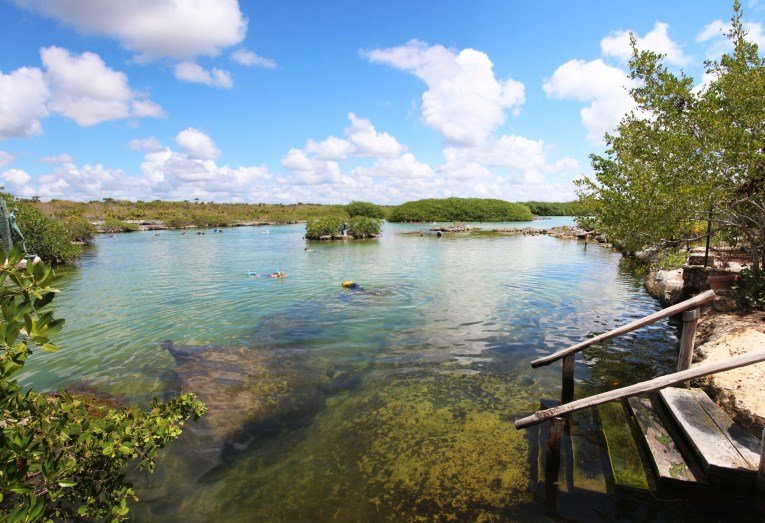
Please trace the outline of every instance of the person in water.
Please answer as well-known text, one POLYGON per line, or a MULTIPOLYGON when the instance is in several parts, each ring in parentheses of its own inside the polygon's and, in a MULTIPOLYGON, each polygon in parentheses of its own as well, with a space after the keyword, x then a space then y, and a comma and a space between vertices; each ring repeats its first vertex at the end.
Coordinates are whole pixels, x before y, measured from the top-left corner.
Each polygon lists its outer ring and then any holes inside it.
POLYGON ((286 276, 286 272, 277 270, 277 271, 269 275, 268 277, 273 278, 285 278, 286 276))

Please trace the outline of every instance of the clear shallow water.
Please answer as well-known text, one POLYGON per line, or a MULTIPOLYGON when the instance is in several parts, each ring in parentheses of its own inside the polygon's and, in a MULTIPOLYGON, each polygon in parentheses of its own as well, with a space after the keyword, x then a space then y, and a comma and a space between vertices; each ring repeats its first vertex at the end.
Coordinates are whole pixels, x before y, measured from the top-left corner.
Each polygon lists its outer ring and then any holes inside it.
MULTIPOLYGON (((233 229, 202 235, 174 231, 101 236, 76 269, 65 272, 57 305, 67 318, 58 353, 34 356, 23 380, 46 388, 87 385, 137 402, 183 390, 197 392, 211 411, 168 451, 150 482, 137 478, 142 502, 132 509, 135 519, 164 521, 339 520, 348 521, 451 517, 539 518, 545 513, 528 492, 528 440, 511 426, 514 419, 536 409, 540 398, 559 396, 560 366, 531 370, 528 361, 657 310, 660 306, 642 290, 641 280, 620 266, 620 256, 598 246, 544 237, 524 237, 416 234, 430 225, 388 225, 378 241, 306 243, 303 225, 233 229), (285 281, 249 276, 247 272, 269 273, 279 269, 287 272, 285 281), (364 292, 344 291, 339 284, 348 278, 363 286, 364 292)), ((665 321, 589 352, 576 365, 579 391, 598 392, 671 371, 676 357, 677 329, 665 321)), ((533 223, 544 228, 571 222, 567 217, 533 223)), ((621 508, 623 518, 638 508, 628 504, 621 508)))

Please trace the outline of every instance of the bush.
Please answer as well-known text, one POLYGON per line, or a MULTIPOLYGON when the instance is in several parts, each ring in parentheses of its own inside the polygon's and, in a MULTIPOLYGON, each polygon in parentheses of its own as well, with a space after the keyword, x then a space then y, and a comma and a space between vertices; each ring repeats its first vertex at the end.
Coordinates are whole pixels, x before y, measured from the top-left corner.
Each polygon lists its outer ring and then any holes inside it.
POLYGON ((307 222, 306 227, 306 238, 316 240, 324 236, 341 237, 343 228, 347 223, 347 234, 356 238, 368 238, 376 236, 380 234, 382 223, 379 219, 362 216, 358 216, 348 219, 342 215, 337 214, 323 217, 307 222))
POLYGON ((381 220, 364 216, 353 216, 348 223, 348 234, 356 238, 366 238, 375 237, 379 235, 381 231, 381 220))
POLYGON ((54 319, 53 312, 45 309, 57 292, 52 286, 57 276, 41 262, 22 271, 13 268, 22 257, 20 249, 16 247, 10 255, 10 263, 0 267, 0 285, 4 291, 0 294, 0 413, 2 421, 0 436, 0 521, 76 520, 119 520, 127 517, 129 500, 137 499, 131 484, 125 478, 125 469, 131 464, 152 473, 155 458, 161 448, 180 435, 183 423, 190 417, 198 419, 206 408, 191 394, 184 394, 167 402, 153 401, 150 410, 120 406, 86 395, 44 394, 21 387, 12 376, 21 370, 34 349, 53 352, 57 348, 49 339, 63 327, 64 319, 54 319))
POLYGON ((341 215, 330 215, 309 221, 306 224, 306 239, 318 239, 322 236, 331 235, 337 235, 342 231, 343 225, 347 220, 345 216, 341 215))
POLYGON ((372 218, 383 219, 385 218, 385 212, 383 208, 375 204, 367 202, 358 201, 354 201, 344 207, 350 217, 361 216, 372 218))
POLYGON ((29 253, 38 255, 43 260, 56 263, 71 262, 79 256, 80 252, 79 246, 72 244, 72 235, 65 225, 51 217, 45 215, 39 211, 31 204, 27 202, 18 201, 9 203, 9 207, 15 206, 18 210, 16 214, 17 222, 25 238, 25 244, 29 253))
POLYGON ((134 232, 140 229, 139 225, 135 223, 126 222, 115 218, 108 218, 104 221, 103 228, 105 232, 134 232))
POLYGON ((96 233, 96 229, 89 220, 79 215, 70 215, 65 217, 61 220, 64 226, 69 232, 70 241, 89 243, 93 241, 96 233))
POLYGON ((738 281, 734 288, 738 296, 740 301, 745 308, 751 308, 765 311, 765 274, 761 270, 758 276, 749 268, 745 268, 740 272, 738 281))
POLYGON ((578 201, 562 202, 526 201, 528 202, 518 202, 528 207, 534 215, 541 216, 575 216, 581 213, 581 206, 578 201))
POLYGON ((488 222, 511 221, 533 221, 533 216, 529 208, 523 205, 496 199, 462 198, 455 198, 441 199, 427 199, 409 202, 405 203, 393 208, 388 219, 393 222, 429 221, 450 222, 488 222))
POLYGON ((672 270, 682 268, 687 259, 686 253, 672 249, 664 249, 657 254, 655 265, 662 270, 672 270))

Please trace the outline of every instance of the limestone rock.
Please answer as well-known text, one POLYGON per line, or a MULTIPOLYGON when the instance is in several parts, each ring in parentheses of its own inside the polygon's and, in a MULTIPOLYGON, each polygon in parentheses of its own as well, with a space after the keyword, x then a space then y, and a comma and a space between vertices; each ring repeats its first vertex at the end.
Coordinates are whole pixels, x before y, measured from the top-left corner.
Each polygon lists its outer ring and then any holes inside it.
POLYGON ((645 282, 645 286, 650 295, 658 299, 665 307, 673 304, 679 302, 682 296, 684 283, 683 278, 683 269, 676 269, 674 270, 658 270, 650 272, 646 278, 645 282))

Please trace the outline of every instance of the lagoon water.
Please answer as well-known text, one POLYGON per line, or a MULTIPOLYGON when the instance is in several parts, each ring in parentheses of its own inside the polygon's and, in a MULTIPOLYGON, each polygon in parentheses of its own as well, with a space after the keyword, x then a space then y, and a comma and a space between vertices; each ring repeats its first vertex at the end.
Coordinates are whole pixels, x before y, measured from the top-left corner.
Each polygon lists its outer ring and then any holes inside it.
MULTIPOLYGON (((529 492, 529 435, 515 430, 511 421, 536 409, 541 399, 560 395, 560 366, 531 370, 530 360, 660 309, 643 289, 641 279, 620 263, 621 256, 597 245, 545 237, 417 234, 429 226, 386 224, 379 241, 310 243, 313 252, 305 252, 304 225, 235 228, 199 236, 194 230, 100 236, 75 269, 65 271, 56 305, 67 320, 56 354, 35 354, 23 379, 40 387, 86 387, 139 403, 181 391, 199 392, 211 410, 198 424, 191 424, 164 455, 153 478, 135 475, 141 502, 132 508, 133 518, 143 521, 354 521, 415 519, 543 518, 546 512, 529 492), (267 273, 286 270, 284 281, 252 276, 247 272, 267 273), (363 293, 340 288, 343 279, 360 283, 363 293)), ((662 322, 589 351, 576 361, 577 395, 587 395, 671 372, 676 357, 677 327, 662 322)), ((616 517, 645 516, 649 502, 615 499, 616 517)), ((572 223, 568 217, 536 223, 543 227, 572 223)), ((583 520, 598 517, 584 511, 583 520)))

